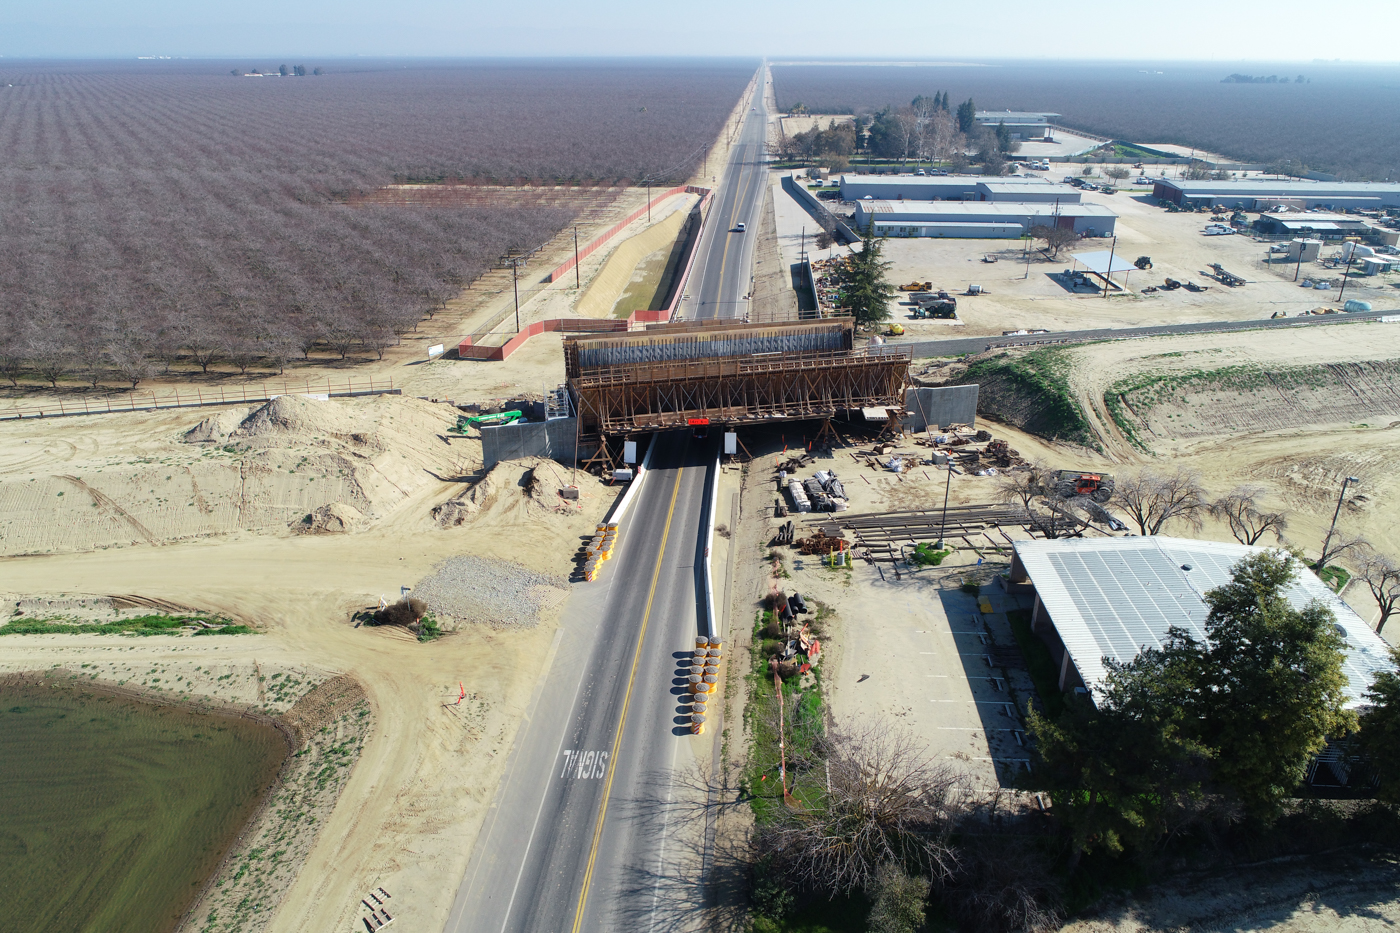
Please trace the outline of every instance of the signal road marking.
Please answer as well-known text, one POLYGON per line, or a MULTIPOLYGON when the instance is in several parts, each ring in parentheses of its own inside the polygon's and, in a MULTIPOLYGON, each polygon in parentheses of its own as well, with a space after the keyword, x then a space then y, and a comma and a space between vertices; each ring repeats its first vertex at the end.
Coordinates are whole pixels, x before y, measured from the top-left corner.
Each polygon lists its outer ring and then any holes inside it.
POLYGON ((610 757, 610 752, 601 750, 589 751, 570 749, 562 753, 565 759, 560 778, 571 777, 575 779, 600 779, 605 775, 607 763, 610 757))

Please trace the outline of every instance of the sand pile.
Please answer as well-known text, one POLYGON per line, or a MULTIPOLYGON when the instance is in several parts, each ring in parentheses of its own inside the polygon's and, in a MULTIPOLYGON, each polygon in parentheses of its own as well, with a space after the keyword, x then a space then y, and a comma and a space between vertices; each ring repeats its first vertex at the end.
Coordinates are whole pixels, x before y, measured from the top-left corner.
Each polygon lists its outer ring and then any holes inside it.
POLYGON ((433 508, 432 516, 442 528, 454 527, 470 523, 484 510, 493 513, 495 517, 526 523, 548 516, 569 516, 579 510, 560 495, 568 471, 552 461, 540 457, 499 462, 481 479, 451 499, 433 508))
POLYGON ((0 556, 156 543, 243 531, 274 534, 303 532, 336 533, 378 522, 427 489, 437 489, 441 477, 460 474, 459 453, 444 437, 456 414, 449 406, 398 396, 323 401, 286 395, 249 411, 133 413, 83 425, 82 431, 39 424, 25 429, 41 433, 44 448, 17 446, 18 453, 50 451, 43 460, 29 459, 7 469, 0 452, 0 556))
POLYGON ((293 524, 292 530, 299 534, 324 534, 347 533, 355 530, 364 523, 364 515, 352 506, 339 502, 334 502, 320 507, 307 514, 302 520, 293 524))
POLYGON ((209 443, 222 444, 226 442, 230 434, 239 427, 250 411, 245 408, 228 408, 203 420, 184 434, 181 439, 186 443, 209 443))
POLYGON ((440 618, 453 621, 507 625, 532 625, 538 623, 541 612, 556 605, 567 595, 568 582, 564 577, 532 571, 516 563, 488 558, 464 556, 451 558, 438 566, 434 574, 419 581, 412 591, 413 596, 425 600, 433 613, 440 618))

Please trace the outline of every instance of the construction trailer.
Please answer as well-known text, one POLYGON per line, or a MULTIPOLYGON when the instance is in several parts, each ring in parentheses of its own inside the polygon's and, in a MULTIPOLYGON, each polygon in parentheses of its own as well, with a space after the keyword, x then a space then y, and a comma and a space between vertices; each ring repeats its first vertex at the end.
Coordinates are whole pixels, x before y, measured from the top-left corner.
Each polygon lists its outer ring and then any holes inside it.
POLYGON ((624 437, 679 428, 702 421, 710 425, 743 426, 798 420, 825 420, 854 409, 892 409, 903 412, 911 355, 909 348, 888 346, 854 347, 854 325, 849 319, 750 325, 732 322, 690 322, 655 326, 642 333, 602 334, 565 338, 566 382, 580 420, 578 430, 582 445, 596 445, 603 459, 624 437))

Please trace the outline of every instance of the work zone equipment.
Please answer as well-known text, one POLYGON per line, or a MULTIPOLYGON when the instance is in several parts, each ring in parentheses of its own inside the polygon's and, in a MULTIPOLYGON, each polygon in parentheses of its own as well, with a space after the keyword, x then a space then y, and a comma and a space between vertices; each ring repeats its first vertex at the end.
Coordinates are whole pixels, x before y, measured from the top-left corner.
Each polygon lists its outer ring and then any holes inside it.
POLYGON ((720 669, 723 652, 723 639, 717 636, 710 637, 697 635, 694 651, 686 679, 691 707, 691 734, 700 735, 705 731, 707 705, 711 695, 717 692, 720 669))
POLYGON ((586 581, 591 582, 596 580, 604 564, 611 558, 617 542, 619 531, 619 524, 615 523, 601 523, 596 526, 595 534, 585 549, 584 574, 586 581))

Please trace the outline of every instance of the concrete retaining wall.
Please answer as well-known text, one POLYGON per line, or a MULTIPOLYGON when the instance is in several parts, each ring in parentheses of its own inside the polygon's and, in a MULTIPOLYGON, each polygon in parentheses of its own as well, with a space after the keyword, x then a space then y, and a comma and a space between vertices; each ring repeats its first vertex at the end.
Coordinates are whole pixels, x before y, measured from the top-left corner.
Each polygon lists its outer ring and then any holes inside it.
POLYGON ((907 430, 922 431, 929 426, 942 429, 952 424, 975 424, 979 386, 973 385, 914 388, 906 390, 905 403, 907 412, 904 424, 907 430))
MULTIPOLYGON (((571 417, 542 422, 482 427, 483 469, 489 469, 498 462, 526 457, 544 457, 571 463, 575 455, 575 444, 577 436, 577 418, 571 417)), ((593 451, 580 448, 577 454, 581 457, 590 455, 593 451)))
POLYGON ((789 174, 782 177, 782 187, 819 220, 827 219, 834 225, 835 235, 844 245, 861 241, 860 236, 817 199, 806 187, 789 174))

